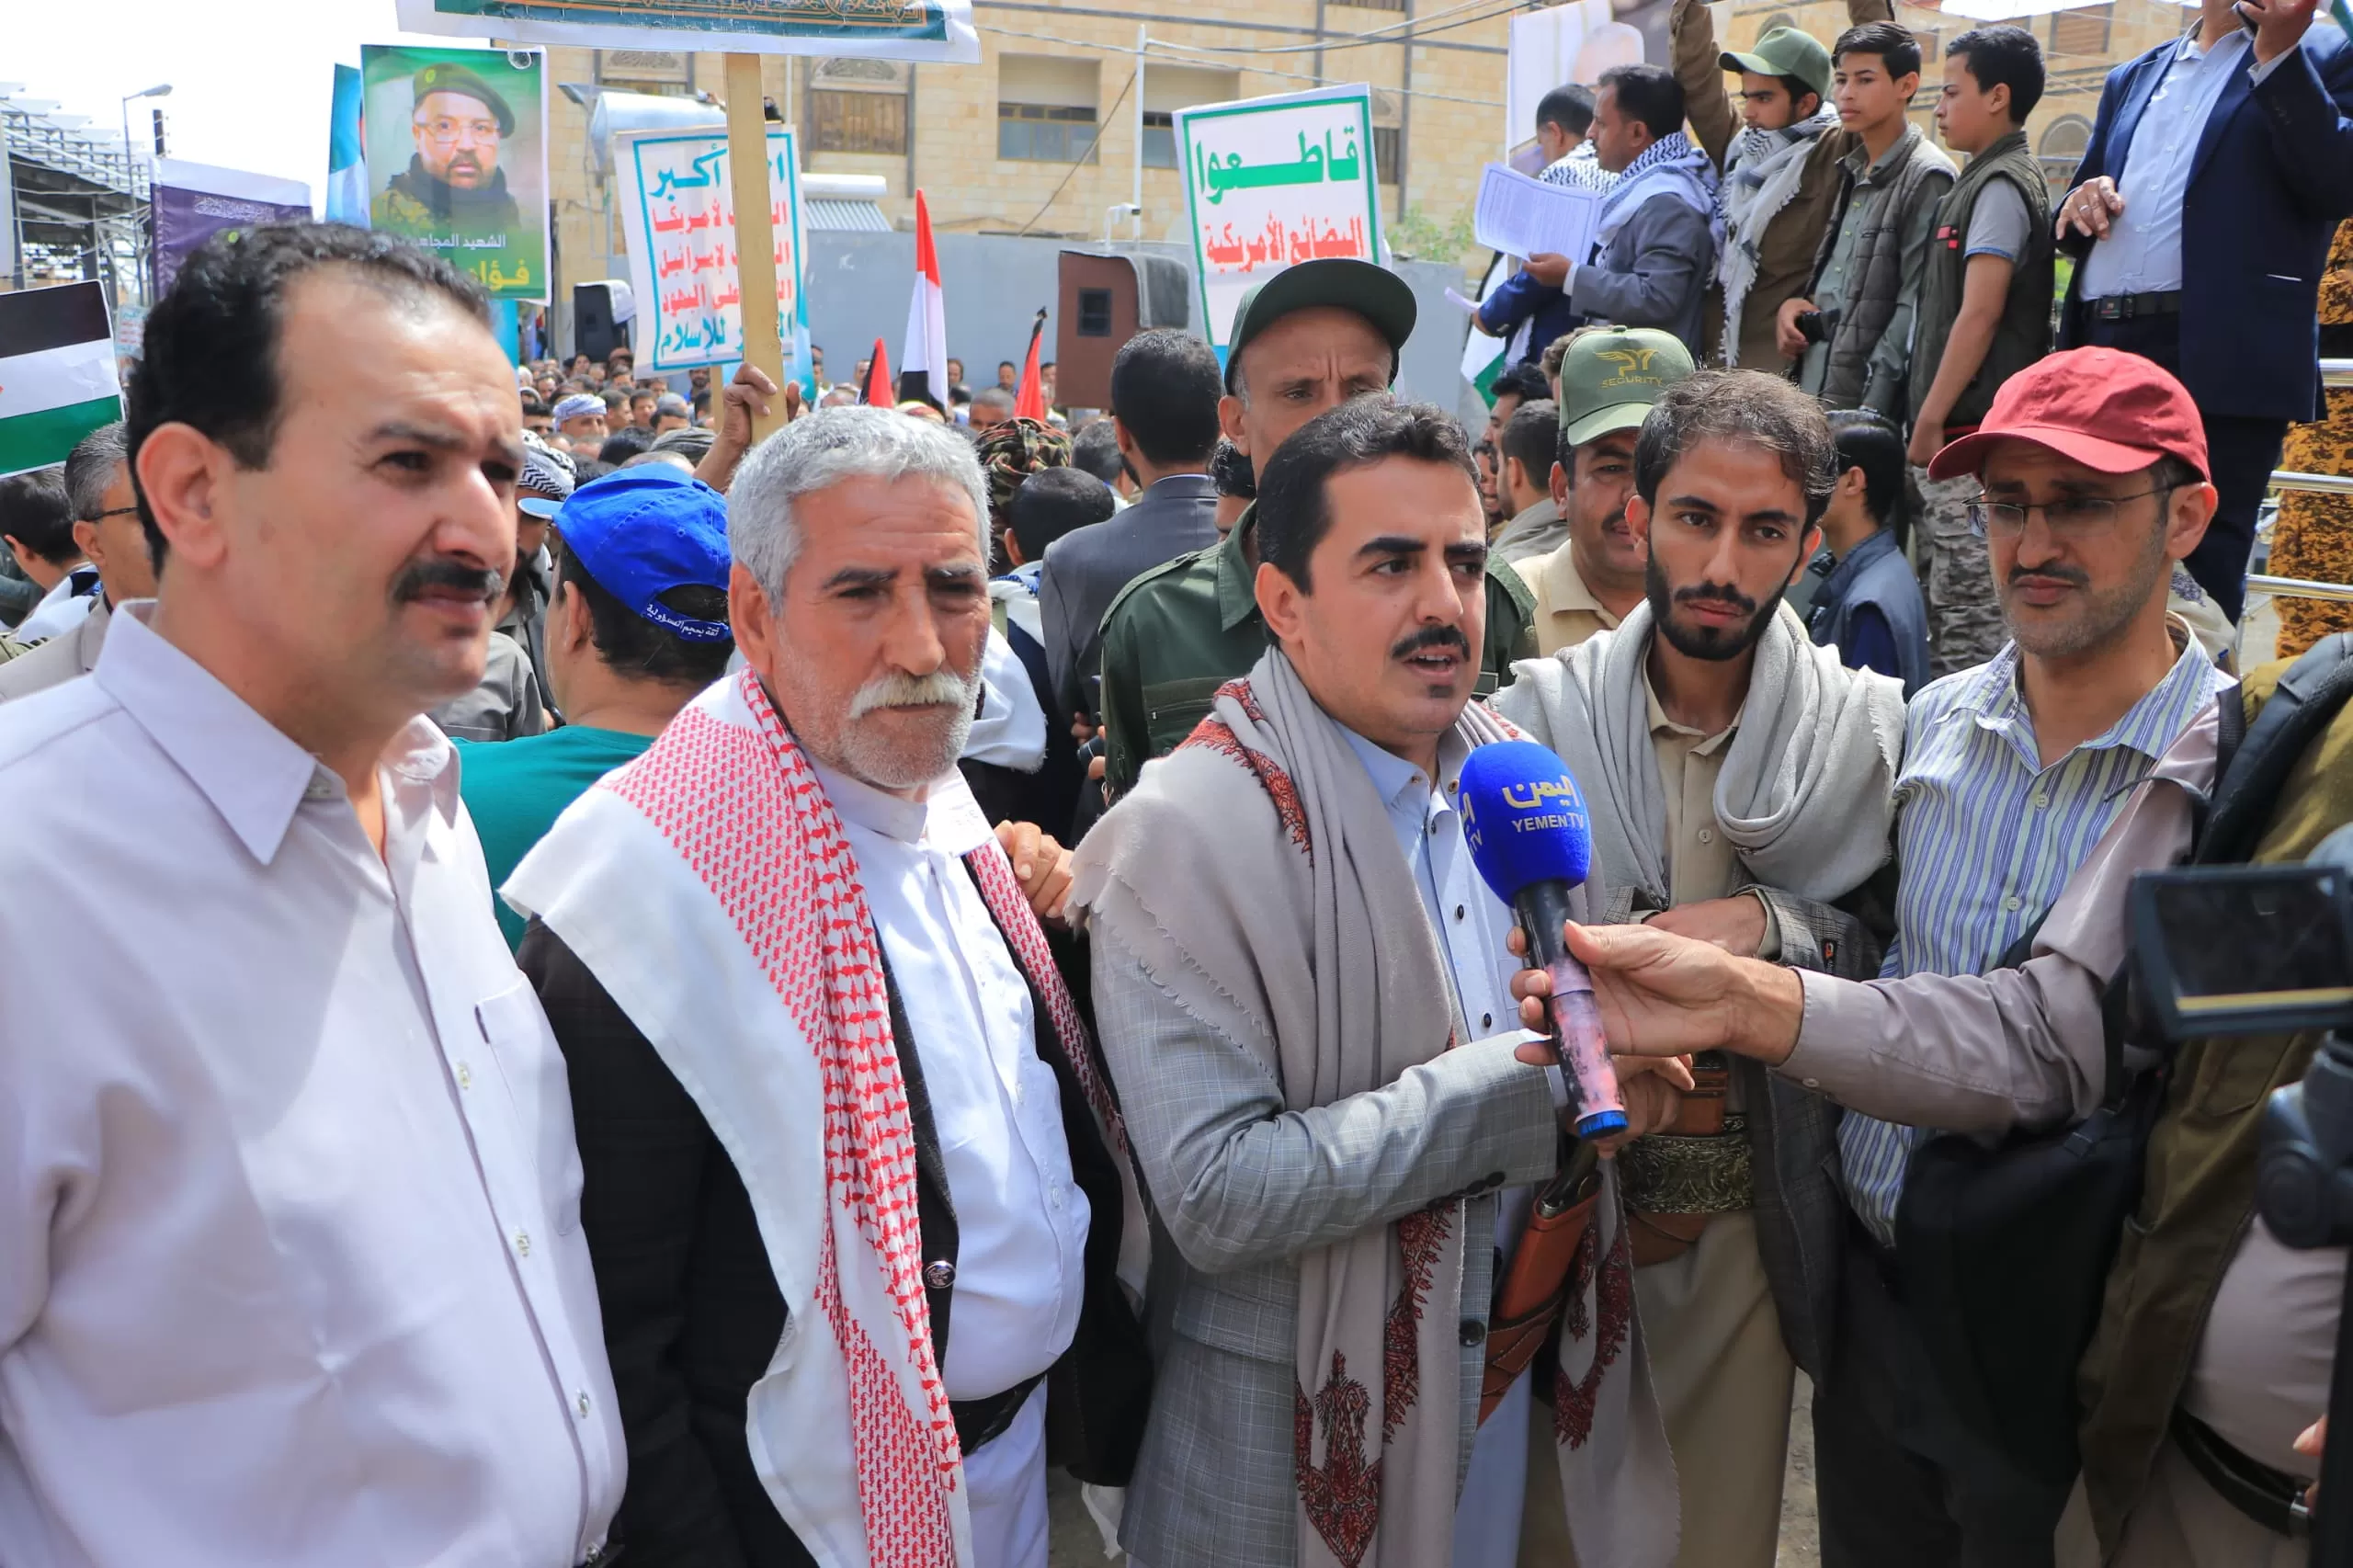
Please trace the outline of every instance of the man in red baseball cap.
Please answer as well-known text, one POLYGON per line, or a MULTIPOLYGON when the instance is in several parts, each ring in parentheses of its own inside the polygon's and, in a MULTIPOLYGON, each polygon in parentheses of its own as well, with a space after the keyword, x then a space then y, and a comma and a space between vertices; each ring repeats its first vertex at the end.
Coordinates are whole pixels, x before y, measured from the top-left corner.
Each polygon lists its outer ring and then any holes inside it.
MULTIPOLYGON (((1995 592, 2013 639, 1987 663, 1929 684, 1910 704, 1895 835, 1899 877, 1892 976, 1984 973, 2040 919, 2158 758, 2230 683, 2166 605, 2173 567, 2197 546, 2216 506, 2200 416, 2179 382, 2149 360, 2109 348, 2084 348, 2049 357, 2005 383, 1978 431, 1942 449, 1930 476, 1979 482, 1971 520, 1986 540, 1995 592)), ((1987 1460, 1934 1384, 1906 1374, 1921 1356, 1911 1317, 1887 1292, 1882 1266, 1911 1154, 1926 1135, 1849 1105, 1837 1136, 1853 1244, 1842 1272, 1840 1332, 1815 1403, 1818 1498, 1825 1562, 1900 1562, 1908 1543, 1952 1542, 1964 1561, 2045 1561, 2064 1491, 2040 1487, 1987 1460)))

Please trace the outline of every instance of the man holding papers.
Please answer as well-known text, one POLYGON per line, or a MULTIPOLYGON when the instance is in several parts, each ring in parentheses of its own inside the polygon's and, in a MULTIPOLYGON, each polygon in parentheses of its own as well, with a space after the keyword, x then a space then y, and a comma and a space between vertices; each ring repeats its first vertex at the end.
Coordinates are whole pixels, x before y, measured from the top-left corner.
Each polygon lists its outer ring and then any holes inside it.
MULTIPOLYGON (((1475 319, 1483 331, 1503 336, 1531 314, 1542 319, 1565 301, 1570 319, 1658 328, 1674 334, 1697 356, 1699 347, 1701 300, 1722 238, 1714 165, 1683 134, 1684 94, 1674 75, 1663 67, 1639 64, 1616 67, 1601 77, 1591 131, 1600 166, 1618 177, 1601 201, 1593 240, 1582 261, 1556 253, 1540 253, 1483 304, 1475 319)), ((1546 343, 1531 341, 1531 353, 1540 354, 1546 343)))

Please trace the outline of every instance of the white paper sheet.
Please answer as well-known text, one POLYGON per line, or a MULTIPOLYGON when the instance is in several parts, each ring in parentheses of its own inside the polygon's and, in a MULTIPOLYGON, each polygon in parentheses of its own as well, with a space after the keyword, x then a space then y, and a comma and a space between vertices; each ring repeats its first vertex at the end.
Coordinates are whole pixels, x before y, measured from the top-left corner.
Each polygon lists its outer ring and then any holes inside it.
POLYGON ((1593 242, 1601 199, 1597 194, 1530 178, 1503 165, 1486 165, 1473 211, 1474 237, 1479 244, 1523 258, 1539 254, 1558 254, 1580 263, 1587 259, 1593 242))

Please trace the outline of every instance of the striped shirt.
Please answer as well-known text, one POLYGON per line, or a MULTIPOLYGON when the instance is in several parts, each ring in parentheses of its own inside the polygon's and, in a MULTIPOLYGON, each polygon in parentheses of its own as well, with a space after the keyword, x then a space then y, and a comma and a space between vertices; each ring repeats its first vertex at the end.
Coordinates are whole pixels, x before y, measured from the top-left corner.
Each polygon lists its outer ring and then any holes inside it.
MULTIPOLYGON (((2232 680, 2177 626, 2180 654, 2170 672, 2108 730, 2044 767, 2019 681, 2015 642, 1984 665, 1925 687, 1909 707, 1904 766, 1896 784, 1897 927, 1881 975, 1983 973, 2046 912, 2160 755, 2232 680)), ((1895 1211, 1911 1153, 1930 1133, 1848 1112, 1838 1132, 1846 1191, 1857 1214, 1881 1244, 1893 1244, 1895 1211)))

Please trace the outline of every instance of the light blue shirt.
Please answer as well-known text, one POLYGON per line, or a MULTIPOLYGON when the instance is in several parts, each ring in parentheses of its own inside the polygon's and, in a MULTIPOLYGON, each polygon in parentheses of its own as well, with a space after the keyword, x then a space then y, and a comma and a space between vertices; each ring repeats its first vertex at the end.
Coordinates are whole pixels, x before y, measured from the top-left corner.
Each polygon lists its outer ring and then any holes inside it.
MULTIPOLYGON (((1508 983, 1520 966, 1505 945, 1514 916, 1482 880, 1469 852, 1456 804, 1465 746, 1453 733, 1440 742, 1438 788, 1422 769, 1342 726, 1342 732, 1367 770, 1415 879, 1454 991, 1458 1013, 1472 1040, 1518 1029, 1517 1009, 1508 983)), ((1451 1562, 1454 1568, 1515 1568, 1527 1480, 1529 1378, 1522 1376, 1478 1434, 1458 1508, 1451 1562)), ((1521 1187, 1502 1192, 1497 1219, 1498 1264, 1507 1261, 1532 1201, 1532 1188, 1521 1187)), ((1556 1105, 1565 1096, 1554 1073, 1556 1105)))
MULTIPOLYGON (((2233 74, 2248 67, 2252 40, 2238 28, 2210 51, 2200 49, 2195 25, 2179 41, 2163 79, 2135 127, 2119 187, 2126 206, 2113 220, 2109 238, 2093 244, 2081 267, 2079 295, 2086 301, 2123 295, 2179 290, 2183 287, 2182 212, 2192 164, 2210 119, 2233 74)), ((2288 57, 2286 52, 2252 70, 2252 79, 2259 84, 2288 57)))
MULTIPOLYGON (((1881 976, 1983 973, 2042 917, 2164 751, 2233 682, 2187 637, 2174 668, 2109 729, 2045 767, 2018 680, 2018 654, 2014 642, 1984 665, 1948 676, 1922 689, 1907 712, 1904 764, 1897 782, 1897 930, 1882 962, 1881 976)), ((1912 1153, 1930 1133, 1848 1112, 1838 1128, 1844 1183, 1854 1210, 1881 1244, 1893 1244, 1895 1212, 1912 1153)))

